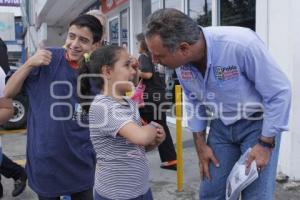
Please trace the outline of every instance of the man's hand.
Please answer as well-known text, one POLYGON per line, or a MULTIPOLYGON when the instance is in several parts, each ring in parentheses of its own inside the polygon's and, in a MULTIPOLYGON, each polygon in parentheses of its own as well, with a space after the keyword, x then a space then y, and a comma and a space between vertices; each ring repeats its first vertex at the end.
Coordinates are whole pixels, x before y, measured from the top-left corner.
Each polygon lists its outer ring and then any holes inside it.
POLYGON ((29 66, 33 67, 37 67, 45 65, 49 65, 51 61, 52 57, 52 53, 49 51, 45 49, 39 49, 33 56, 29 58, 27 62, 29 66))
POLYGON ((248 156, 247 160, 246 161, 246 168, 249 168, 253 160, 255 160, 257 165, 257 169, 260 170, 262 169, 268 164, 271 152, 271 149, 264 147, 259 144, 256 144, 252 149, 248 156))
POLYGON ((198 155, 199 162, 200 172, 202 179, 205 177, 207 177, 210 181, 211 179, 211 178, 209 170, 209 162, 212 161, 216 167, 219 167, 219 162, 216 158, 211 148, 206 144, 205 139, 205 133, 194 133, 193 135, 197 153, 198 155))
POLYGON ((200 173, 202 177, 202 178, 207 177, 210 181, 211 179, 211 178, 209 170, 209 162, 212 161, 216 167, 219 167, 219 162, 216 158, 212 150, 209 146, 205 144, 204 146, 200 148, 199 153, 199 157, 200 173))

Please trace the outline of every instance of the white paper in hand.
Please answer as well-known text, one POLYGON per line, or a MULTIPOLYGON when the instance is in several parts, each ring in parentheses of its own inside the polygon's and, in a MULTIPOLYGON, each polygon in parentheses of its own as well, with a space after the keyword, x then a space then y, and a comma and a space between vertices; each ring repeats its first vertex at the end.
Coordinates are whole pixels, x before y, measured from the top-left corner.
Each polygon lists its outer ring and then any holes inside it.
POLYGON ((246 169, 245 162, 251 149, 250 147, 240 158, 234 166, 232 170, 227 179, 226 188, 226 200, 238 200, 241 192, 244 189, 249 185, 255 180, 258 178, 258 174, 257 167, 255 160, 253 161, 248 169, 246 169))

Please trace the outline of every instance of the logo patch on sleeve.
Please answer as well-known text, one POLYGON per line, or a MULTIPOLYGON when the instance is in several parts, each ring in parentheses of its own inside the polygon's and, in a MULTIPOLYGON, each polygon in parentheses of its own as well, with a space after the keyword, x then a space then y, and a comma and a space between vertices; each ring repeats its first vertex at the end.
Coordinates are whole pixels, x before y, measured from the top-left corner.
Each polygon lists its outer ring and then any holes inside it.
POLYGON ((181 79, 184 80, 191 80, 193 77, 192 72, 189 70, 181 70, 181 79))
POLYGON ((233 65, 231 65, 226 67, 218 66, 214 66, 214 73, 217 80, 221 81, 225 81, 233 79, 237 79, 239 77, 240 73, 238 67, 233 65))

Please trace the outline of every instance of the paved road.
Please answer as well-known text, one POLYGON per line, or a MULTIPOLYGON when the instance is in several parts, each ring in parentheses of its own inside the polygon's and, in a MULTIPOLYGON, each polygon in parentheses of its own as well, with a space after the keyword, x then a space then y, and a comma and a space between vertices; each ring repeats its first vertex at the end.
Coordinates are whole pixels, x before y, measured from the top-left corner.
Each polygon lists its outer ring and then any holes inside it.
MULTIPOLYGON (((151 182, 154 199, 159 200, 196 200, 198 196, 198 188, 200 179, 198 171, 197 160, 196 154, 193 146, 192 135, 185 131, 183 135, 183 139, 184 173, 184 192, 176 192, 176 171, 163 170, 159 168, 160 162, 158 152, 154 151, 147 154, 151 165, 151 182)), ((25 158, 26 134, 19 133, 15 134, 10 134, 2 136, 2 143, 4 151, 8 156, 14 160, 23 161, 25 158)), ((11 197, 11 193, 13 186, 13 180, 2 178, 2 183, 4 187, 4 200, 38 200, 35 194, 28 186, 26 189, 19 197, 13 198, 11 197)), ((283 189, 283 185, 277 183, 276 196, 276 200, 300 200, 300 190, 295 190, 289 191, 283 189)), ((175 138, 175 133, 174 129, 171 125, 170 127, 174 140, 175 138)))

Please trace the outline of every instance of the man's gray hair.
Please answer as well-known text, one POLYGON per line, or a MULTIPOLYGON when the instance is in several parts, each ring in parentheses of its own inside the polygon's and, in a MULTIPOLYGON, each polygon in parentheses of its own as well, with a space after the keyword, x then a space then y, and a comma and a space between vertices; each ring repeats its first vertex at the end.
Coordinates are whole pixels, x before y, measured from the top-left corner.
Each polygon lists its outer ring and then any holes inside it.
POLYGON ((185 42, 189 44, 195 44, 199 40, 201 31, 197 23, 188 16, 178 10, 171 8, 161 9, 156 11, 149 16, 147 20, 146 27, 144 33, 146 38, 150 38, 154 36, 159 35, 162 41, 163 46, 167 48, 170 52, 175 52, 180 43, 185 42))

